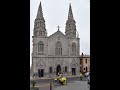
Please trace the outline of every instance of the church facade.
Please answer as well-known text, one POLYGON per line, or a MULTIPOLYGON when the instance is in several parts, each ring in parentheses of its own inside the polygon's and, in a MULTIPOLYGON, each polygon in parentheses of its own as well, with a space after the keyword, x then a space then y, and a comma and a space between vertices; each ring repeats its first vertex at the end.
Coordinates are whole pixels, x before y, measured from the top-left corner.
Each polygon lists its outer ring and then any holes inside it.
POLYGON ((59 73, 63 73, 63 74, 68 76, 69 75, 79 75, 80 71, 80 39, 81 38, 77 37, 76 33, 77 29, 76 31, 75 19, 74 21, 71 5, 71 3, 69 7, 68 18, 66 22, 65 30, 65 34, 64 34, 59 30, 59 26, 58 29, 56 32, 49 36, 47 36, 47 32, 45 24, 45 20, 43 16, 43 14, 41 2, 40 3, 37 14, 34 24, 34 35, 32 36, 33 40, 32 42, 33 42, 32 60, 32 75, 38 77, 51 77, 55 76, 59 73))

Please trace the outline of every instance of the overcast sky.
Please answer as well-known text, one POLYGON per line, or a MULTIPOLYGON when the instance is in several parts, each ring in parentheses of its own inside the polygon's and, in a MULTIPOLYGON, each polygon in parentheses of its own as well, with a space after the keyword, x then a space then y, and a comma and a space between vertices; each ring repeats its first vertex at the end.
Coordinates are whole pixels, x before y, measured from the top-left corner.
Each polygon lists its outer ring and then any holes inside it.
POLYGON ((59 24, 60 28, 60 31, 64 33, 65 33, 65 27, 66 21, 68 17, 69 3, 71 3, 73 14, 73 16, 76 22, 76 28, 79 33, 80 41, 80 55, 83 51, 84 54, 90 54, 90 0, 30 0, 30 50, 31 48, 30 53, 30 66, 32 61, 31 62, 32 55, 31 57, 32 49, 32 40, 34 24, 34 21, 36 17, 40 1, 41 1, 42 6, 43 14, 45 21, 47 32, 47 34, 48 36, 52 34, 57 31, 57 27, 59 24))

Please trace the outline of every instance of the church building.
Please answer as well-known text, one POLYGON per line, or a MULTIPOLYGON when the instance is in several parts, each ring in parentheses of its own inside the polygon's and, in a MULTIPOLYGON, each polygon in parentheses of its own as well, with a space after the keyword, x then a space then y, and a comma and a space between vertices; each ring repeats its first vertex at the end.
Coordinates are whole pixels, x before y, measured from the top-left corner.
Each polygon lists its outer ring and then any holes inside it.
MULTIPOLYGON (((76 23, 73 16, 71 4, 69 6, 68 18, 66 22, 65 29, 65 34, 63 34, 60 30, 58 25, 58 30, 57 28, 56 32, 49 36, 47 36, 47 32, 45 22, 45 18, 44 20, 43 14, 41 2, 40 3, 37 14, 34 24, 34 33, 32 37, 33 41, 32 40, 33 45, 32 58, 32 75, 38 77, 38 78, 43 77, 51 77, 55 76, 59 73, 62 73, 67 76, 75 75, 79 75, 80 73, 80 40, 79 36, 75 35, 77 34, 76 26, 76 23)), ((60 18, 59 16, 58 18, 60 18)))

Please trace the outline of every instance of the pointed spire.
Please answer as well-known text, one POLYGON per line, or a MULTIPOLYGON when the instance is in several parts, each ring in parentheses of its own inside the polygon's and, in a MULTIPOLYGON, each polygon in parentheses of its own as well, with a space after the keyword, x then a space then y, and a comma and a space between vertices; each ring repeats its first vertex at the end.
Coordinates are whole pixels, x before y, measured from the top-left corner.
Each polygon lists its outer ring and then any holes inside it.
POLYGON ((45 20, 43 16, 42 8, 41 1, 38 8, 38 10, 37 14, 34 24, 34 36, 42 37, 46 37, 47 35, 46 31, 45 20))
POLYGON ((76 38, 76 27, 75 23, 76 23, 73 17, 72 9, 71 4, 70 2, 68 15, 68 20, 66 22, 66 29, 65 34, 66 32, 67 37, 76 38))
POLYGON ((70 2, 69 8, 68 19, 73 19, 73 16, 71 4, 70 2))
POLYGON ((40 2, 40 3, 37 14, 37 18, 44 19, 43 16, 42 8, 41 1, 40 2))

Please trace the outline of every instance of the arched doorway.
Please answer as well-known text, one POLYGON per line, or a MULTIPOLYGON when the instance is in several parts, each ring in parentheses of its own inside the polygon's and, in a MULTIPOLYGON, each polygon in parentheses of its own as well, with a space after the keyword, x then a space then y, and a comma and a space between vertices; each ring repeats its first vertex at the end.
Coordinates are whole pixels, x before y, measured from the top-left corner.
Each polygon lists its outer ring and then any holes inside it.
POLYGON ((72 75, 76 75, 76 68, 72 68, 72 75))
POLYGON ((72 69, 71 67, 72 75, 76 75, 76 64, 72 64, 72 69))
POLYGON ((44 69, 38 69, 38 77, 44 77, 44 69))
POLYGON ((58 75, 58 71, 60 74, 61 70, 61 66, 59 65, 57 65, 56 70, 56 75, 58 75))

